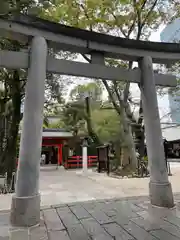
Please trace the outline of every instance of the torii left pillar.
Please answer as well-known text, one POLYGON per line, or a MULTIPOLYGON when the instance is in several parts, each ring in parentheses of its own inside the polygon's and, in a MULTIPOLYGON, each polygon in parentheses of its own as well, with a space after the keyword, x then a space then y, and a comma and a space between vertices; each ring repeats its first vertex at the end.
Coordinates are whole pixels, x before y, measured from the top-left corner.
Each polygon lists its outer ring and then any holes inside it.
POLYGON ((43 116, 44 98, 44 94, 46 73, 47 51, 47 45, 46 40, 42 37, 38 36, 33 38, 31 46, 30 57, 30 62, 28 72, 28 78, 26 86, 25 100, 24 107, 23 122, 20 146, 19 161, 17 173, 17 179, 16 183, 15 194, 12 199, 11 211, 11 215, 10 219, 13 226, 19 226, 23 227, 34 226, 40 222, 40 203, 39 184, 40 162, 41 151, 42 135, 43 116))

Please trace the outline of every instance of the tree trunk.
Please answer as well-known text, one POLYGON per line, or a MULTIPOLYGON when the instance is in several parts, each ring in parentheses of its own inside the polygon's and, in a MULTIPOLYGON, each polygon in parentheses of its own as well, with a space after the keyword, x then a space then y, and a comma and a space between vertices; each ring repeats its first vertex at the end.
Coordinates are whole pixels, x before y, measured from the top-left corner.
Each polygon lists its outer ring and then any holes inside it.
POLYGON ((16 166, 17 148, 17 142, 18 136, 19 126, 21 119, 21 110, 20 112, 21 106, 21 88, 20 84, 19 75, 18 71, 14 71, 13 76, 11 89, 12 101, 12 112, 11 123, 9 131, 8 136, 6 147, 4 151, 3 157, 4 167, 5 172, 7 172, 7 176, 8 182, 9 184, 12 178, 12 174, 15 170, 16 166))
POLYGON ((5 134, 5 107, 4 100, 2 100, 0 104, 0 151, 2 154, 3 150, 3 146, 5 134))
POLYGON ((122 110, 121 121, 123 126, 124 134, 125 145, 127 146, 129 152, 130 158, 130 164, 132 168, 132 170, 134 170, 135 171, 137 167, 137 162, 136 155, 135 146, 133 138, 131 126, 129 122, 128 121, 124 107, 122 110))
MULTIPOLYGON (((5 81, 4 87, 5 87, 2 91, 2 96, 0 100, 0 152, 1 154, 3 153, 6 142, 5 139, 6 141, 6 134, 7 128, 6 124, 7 120, 7 116, 8 114, 6 112, 6 105, 9 99, 8 96, 8 92, 6 78, 5 81)), ((2 155, 0 157, 0 166, 1 164, 1 157, 2 155)))
POLYGON ((130 155, 127 147, 123 146, 121 150, 121 166, 124 167, 131 165, 130 164, 130 155))
MULTIPOLYGON (((132 170, 136 170, 137 165, 136 156, 135 147, 133 139, 131 127, 129 122, 128 121, 127 114, 125 110, 126 110, 123 100, 120 99, 120 95, 119 98, 119 106, 116 102, 114 98, 110 88, 107 82, 108 81, 103 80, 103 83, 108 93, 114 107, 116 111, 120 117, 120 124, 122 125, 123 133, 123 140, 125 141, 126 145, 128 148, 129 154, 131 159, 130 160, 130 164, 132 168, 132 170)), ((118 96, 118 92, 116 92, 117 94, 118 96)))
POLYGON ((95 132, 92 126, 91 116, 91 112, 90 107, 89 97, 86 97, 85 101, 86 103, 86 110, 87 116, 86 120, 88 133, 90 137, 91 137, 93 141, 96 145, 100 145, 100 140, 96 133, 95 132))

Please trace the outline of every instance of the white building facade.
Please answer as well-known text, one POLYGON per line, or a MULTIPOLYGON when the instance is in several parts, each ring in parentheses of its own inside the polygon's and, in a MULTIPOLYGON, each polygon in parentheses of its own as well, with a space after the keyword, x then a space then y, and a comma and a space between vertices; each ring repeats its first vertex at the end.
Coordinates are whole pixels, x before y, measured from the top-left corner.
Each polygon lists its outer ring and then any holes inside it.
MULTIPOLYGON (((176 18, 171 24, 167 25, 161 33, 160 36, 161 42, 180 42, 180 18, 176 18)), ((169 107, 170 116, 172 123, 176 123, 180 124, 180 92, 175 95, 174 97, 172 94, 168 93, 169 107)))

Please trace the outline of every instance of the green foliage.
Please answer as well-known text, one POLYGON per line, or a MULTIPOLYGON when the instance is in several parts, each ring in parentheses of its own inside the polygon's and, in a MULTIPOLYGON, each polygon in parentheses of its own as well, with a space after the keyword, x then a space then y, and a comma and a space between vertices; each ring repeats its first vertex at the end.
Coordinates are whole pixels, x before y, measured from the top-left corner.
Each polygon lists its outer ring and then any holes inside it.
MULTIPOLYGON (((148 39, 151 33, 159 28, 160 24, 166 23, 177 10, 179 0, 135 0, 101 0, 97 1, 93 0, 80 1, 76 0, 54 0, 49 8, 45 11, 41 13, 42 17, 56 21, 68 25, 99 32, 127 38, 142 39, 148 39), (172 11, 168 10, 172 9, 172 11)), ((115 110, 121 119, 121 130, 125 133, 121 135, 129 140, 129 153, 134 163, 136 159, 132 136, 129 125, 129 121, 134 121, 134 117, 130 107, 131 102, 129 101, 130 91, 130 83, 120 83, 117 81, 113 82, 113 83, 103 79, 103 84, 109 95, 109 99, 112 103, 115 110)), ((121 61, 115 63, 113 60, 107 64, 115 64, 119 66, 122 64, 128 64, 129 69, 132 67, 132 63, 125 63, 121 61)), ((140 107, 140 112, 142 111, 140 107)))
POLYGON ((104 143, 112 141, 112 142, 116 142, 118 141, 121 134, 120 123, 120 119, 118 115, 115 110, 111 109, 94 109, 92 112, 92 116, 94 128, 101 141, 102 142, 104 143))
MULTIPOLYGON (((18 147, 18 135, 19 125, 22 118, 21 110, 21 103, 24 98, 24 88, 27 78, 26 71, 18 70, 11 70, 2 68, 0 71, 0 85, 1 89, 0 100, 0 159, 0 172, 3 173, 7 172, 8 182, 12 176, 12 173, 15 169, 16 158, 18 147)), ((0 10, 0 15, 9 14, 16 14, 20 13, 37 14, 40 9, 44 6, 44 1, 24 0, 15 1, 17 0, 10 0, 6 1, 2 0, 0 2, 1 9, 0 10)), ((28 47, 16 41, 9 39, 5 39, 1 37, 0 40, 0 49, 18 51, 23 48, 27 48, 28 47)))
POLYGON ((63 121, 62 120, 62 119, 57 120, 59 121, 46 125, 47 128, 60 129, 65 128, 66 127, 63 121))
POLYGON ((94 82, 89 82, 91 83, 80 85, 78 85, 71 90, 70 95, 72 101, 84 101, 85 97, 90 97, 91 101, 91 105, 92 103, 96 103, 98 101, 102 101, 102 88, 101 84, 94 82))
POLYGON ((84 103, 80 102, 71 102, 67 104, 66 104, 64 108, 62 116, 63 116, 62 120, 64 123, 67 129, 74 132, 74 135, 77 135, 81 133, 85 134, 86 130, 85 127, 85 123, 87 116, 85 110, 85 108, 84 103))
POLYGON ((114 35, 119 35, 130 38, 128 37, 136 38, 136 33, 141 29, 141 38, 147 38, 151 32, 155 29, 157 29, 160 24, 166 21, 169 16, 169 11, 167 11, 168 7, 172 8, 175 6, 174 2, 178 3, 178 1, 167 1, 167 8, 165 8, 164 0, 138 0, 140 1, 132 0, 101 0, 97 1, 93 0, 88 0, 83 2, 75 0, 56 0, 52 2, 49 8, 41 12, 41 16, 48 19, 53 20, 57 22, 64 23, 69 25, 86 29, 98 31, 108 33, 108 32, 114 35))

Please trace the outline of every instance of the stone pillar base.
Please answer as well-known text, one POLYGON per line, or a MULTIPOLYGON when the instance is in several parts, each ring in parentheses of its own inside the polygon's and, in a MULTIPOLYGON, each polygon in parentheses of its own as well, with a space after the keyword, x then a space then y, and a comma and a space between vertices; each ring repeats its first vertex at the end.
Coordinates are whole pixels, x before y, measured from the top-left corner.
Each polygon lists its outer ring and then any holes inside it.
POLYGON ((152 205, 158 206, 161 207, 172 208, 174 206, 174 202, 172 190, 171 183, 169 182, 165 183, 151 182, 150 180, 149 187, 150 201, 152 205))
POLYGON ((23 197, 18 197, 14 195, 12 198, 11 211, 10 221, 12 225, 13 226, 24 227, 28 227, 33 226, 39 224, 40 220, 40 196, 39 194, 35 196, 23 197))

